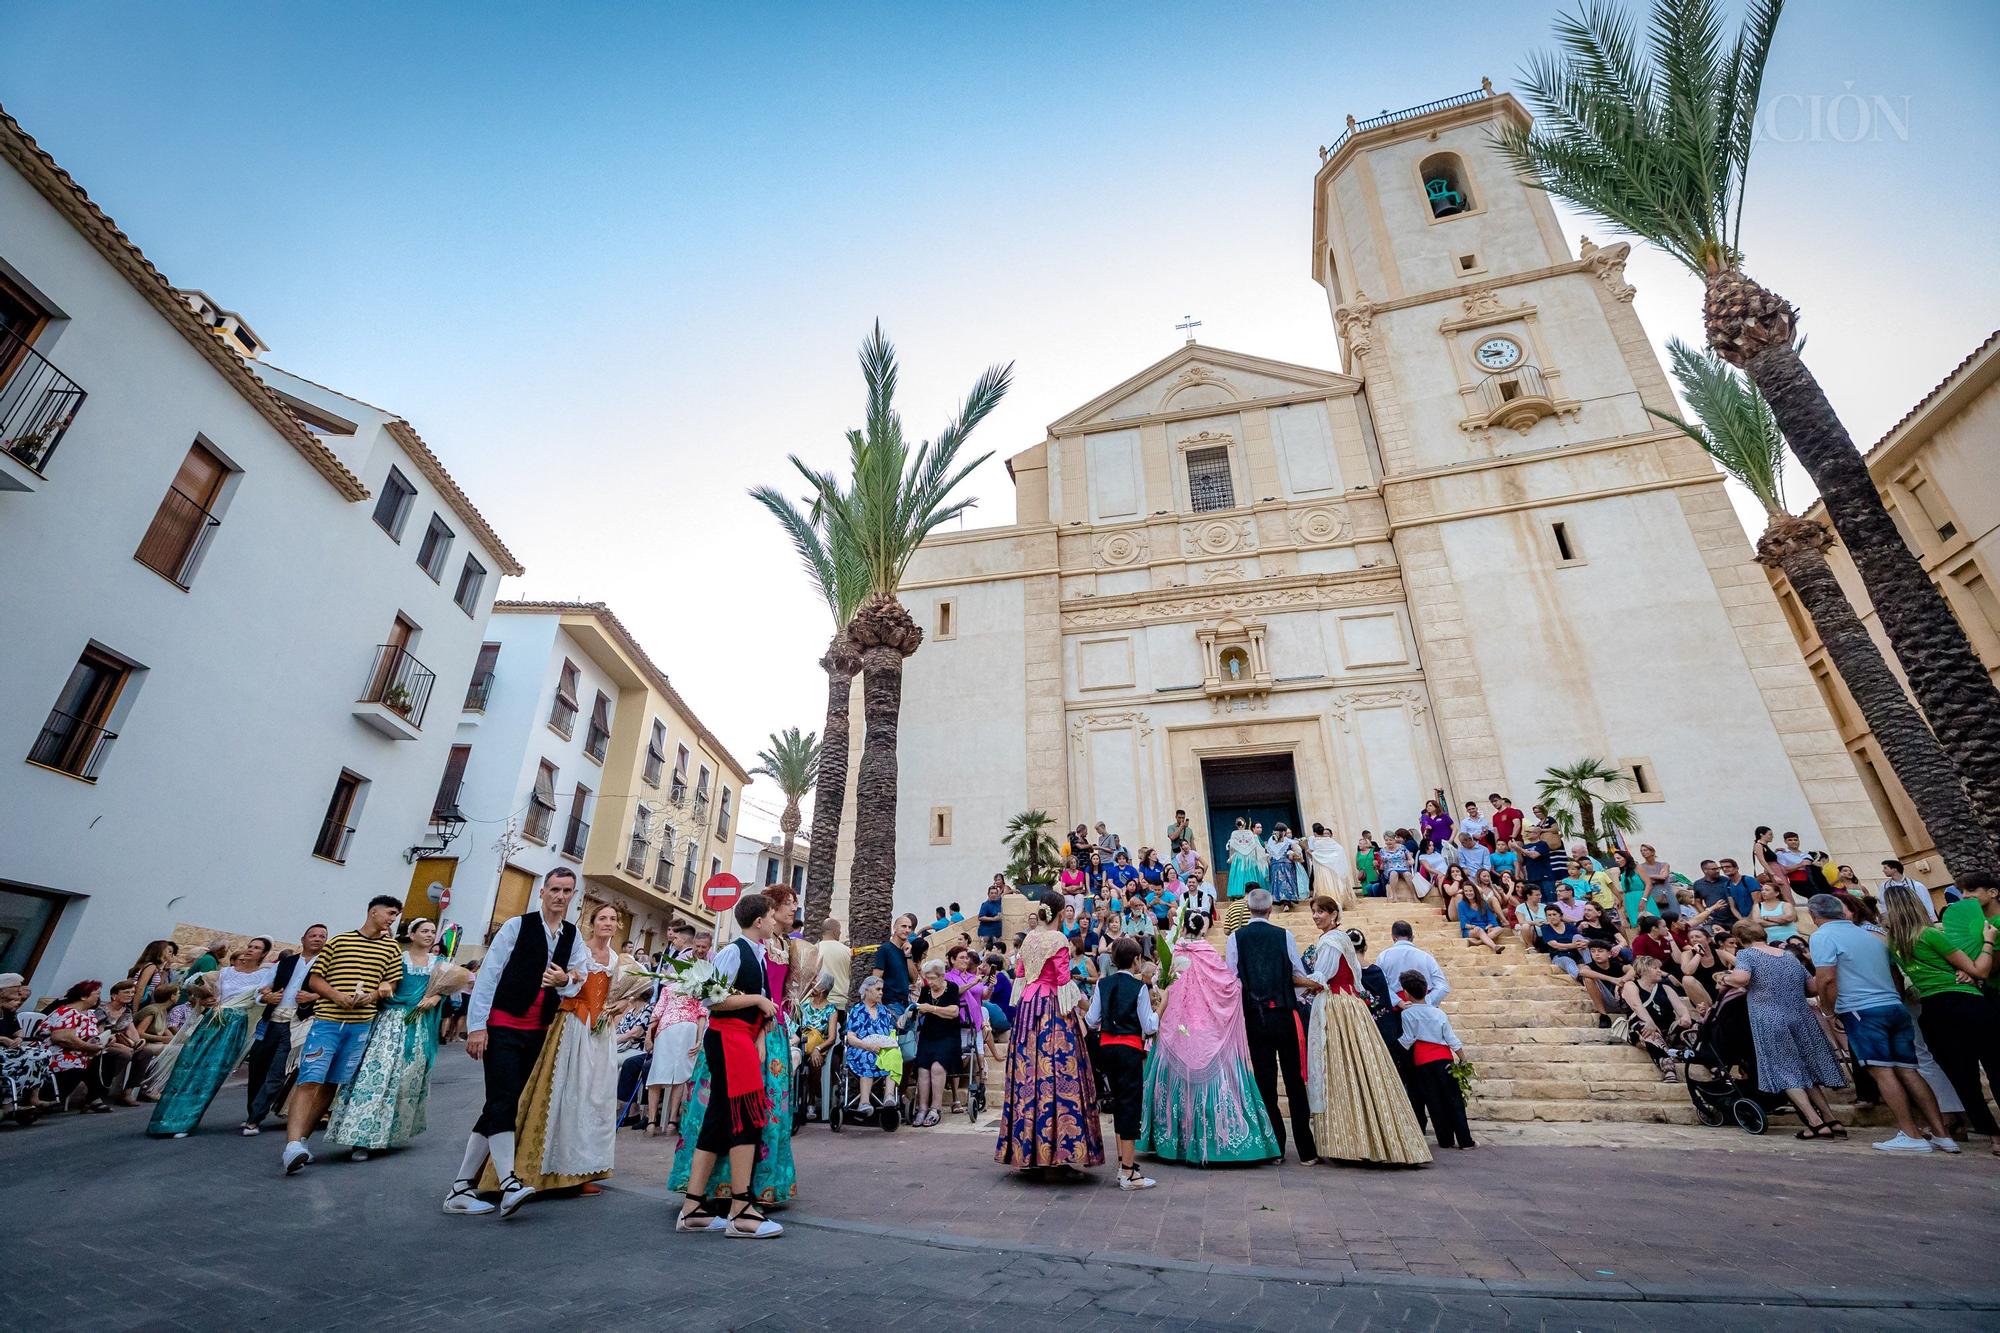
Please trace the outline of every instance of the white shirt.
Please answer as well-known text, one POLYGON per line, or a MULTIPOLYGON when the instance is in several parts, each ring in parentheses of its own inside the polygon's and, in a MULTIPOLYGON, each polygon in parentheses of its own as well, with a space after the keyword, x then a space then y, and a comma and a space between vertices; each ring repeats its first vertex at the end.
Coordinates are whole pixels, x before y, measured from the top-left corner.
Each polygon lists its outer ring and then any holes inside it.
MULTIPOLYGON (((1158 1020, 1151 1007, 1150 988, 1142 985, 1138 991, 1136 1007, 1142 1035, 1151 1036, 1157 1032, 1158 1020)), ((1093 992, 1085 1018, 1086 1023, 1092 1028, 1099 1028, 1102 1022, 1100 1008, 1103 988, 1101 984, 1093 992)))
POLYGON ((247 990, 255 989, 260 990, 267 989, 275 973, 275 965, 246 973, 232 965, 218 969, 214 975, 217 979, 218 1001, 224 1003, 247 990))
POLYGON ((316 954, 310 957, 301 954, 293 968, 287 983, 281 994, 278 1008, 296 1010, 298 994, 311 970, 316 954))
POLYGON ((1400 1044, 1408 1050, 1419 1040, 1449 1047, 1455 1054, 1462 1050, 1462 1043, 1453 1030, 1446 1015, 1429 1002, 1410 1004, 1401 1010, 1402 1025, 1400 1044))
POLYGON ((1482 816, 1469 815, 1459 819, 1456 832, 1461 835, 1469 834, 1477 841, 1493 830, 1490 821, 1482 816))
MULTIPOLYGON (((505 922, 495 936, 481 962, 468 1007, 467 1034, 484 1031, 501 977, 518 939, 522 918, 514 917, 505 922)), ((547 950, 552 962, 561 932, 561 923, 554 929, 549 928, 545 919, 537 912, 535 918, 543 927, 547 941, 547 950)), ((580 978, 557 988, 559 994, 566 997, 576 994, 582 984, 580 978)), ((587 955, 579 934, 576 953, 587 955)))
POLYGON ((1400 993, 1399 977, 1406 971, 1416 970, 1425 977, 1428 990, 1427 1000, 1430 1005, 1438 1004, 1451 988, 1433 956, 1408 941, 1397 941, 1378 955, 1376 961, 1393 996, 1400 993))
POLYGON ((1936 922, 1938 918, 1936 909, 1932 902, 1927 886, 1912 876, 1906 876, 1900 879, 1890 879, 1883 881, 1877 894, 1878 902, 1883 900, 1885 896, 1884 891, 1892 885, 1900 885, 1910 888, 1931 921, 1936 922))

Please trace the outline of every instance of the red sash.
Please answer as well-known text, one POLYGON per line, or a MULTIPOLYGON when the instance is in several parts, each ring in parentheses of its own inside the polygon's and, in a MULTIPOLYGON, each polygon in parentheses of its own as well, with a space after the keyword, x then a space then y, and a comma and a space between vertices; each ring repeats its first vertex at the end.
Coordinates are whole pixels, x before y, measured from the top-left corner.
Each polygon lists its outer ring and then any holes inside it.
POLYGON ((756 1018, 737 1018, 732 1013, 714 1016, 712 1027, 722 1047, 726 1082, 723 1091, 728 1103, 732 1130, 739 1133, 748 1128, 762 1128, 769 1119, 770 1103, 763 1080, 762 1059, 757 1040, 764 1027, 761 1015, 756 1018))

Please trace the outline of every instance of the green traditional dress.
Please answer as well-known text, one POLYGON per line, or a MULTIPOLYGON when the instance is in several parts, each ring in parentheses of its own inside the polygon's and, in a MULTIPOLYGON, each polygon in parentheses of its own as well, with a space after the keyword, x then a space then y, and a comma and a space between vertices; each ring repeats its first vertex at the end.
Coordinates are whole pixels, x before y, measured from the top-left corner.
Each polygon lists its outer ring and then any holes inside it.
POLYGON ((383 1003, 374 1022, 368 1046, 354 1079, 341 1089, 331 1111, 326 1135, 327 1141, 358 1148, 377 1149, 404 1146, 425 1129, 430 1078, 438 1047, 442 1003, 420 1013, 414 1007, 425 997, 435 959, 418 970, 405 958, 404 976, 393 995, 383 1003))

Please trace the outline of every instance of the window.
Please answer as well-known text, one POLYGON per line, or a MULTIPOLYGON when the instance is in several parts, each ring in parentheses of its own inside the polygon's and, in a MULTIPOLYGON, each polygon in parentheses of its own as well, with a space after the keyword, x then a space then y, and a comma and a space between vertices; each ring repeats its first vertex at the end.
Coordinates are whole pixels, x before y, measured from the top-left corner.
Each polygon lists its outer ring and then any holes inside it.
POLYGON ((1456 153, 1438 153, 1427 158, 1420 164, 1419 173, 1423 181, 1426 201, 1433 219, 1441 219, 1473 211, 1475 207, 1464 168, 1456 153))
POLYGON ((929 840, 932 845, 946 845, 952 841, 952 809, 947 806, 931 807, 928 824, 929 840))
POLYGON ((1458 269, 1461 274, 1469 274, 1478 272, 1482 269, 1476 252, 1459 255, 1457 261, 1458 269))
POLYGON ((767 854, 765 858, 763 882, 765 886, 774 886, 778 883, 779 859, 775 856, 767 854))
POLYGON ((678 746, 670 797, 675 804, 684 803, 687 795, 687 776, 690 759, 690 753, 686 746, 678 746))
POLYGON ((220 525, 213 511, 229 471, 225 464, 199 441, 190 448, 134 555, 136 560, 185 590, 213 529, 220 525))
POLYGON ((660 786, 665 764, 666 730, 663 723, 656 719, 652 724, 642 776, 646 784, 655 788, 660 786))
POLYGON ((1583 564, 1585 560, 1575 536, 1564 521, 1551 522, 1551 536, 1558 566, 1571 566, 1583 564))
POLYGON ((695 793, 693 815, 698 824, 706 824, 709 810, 710 770, 705 766, 700 766, 695 793))
POLYGON ((414 486, 393 466, 384 482, 373 513, 373 520, 393 539, 399 541, 416 492, 414 486))
POLYGON ((1916 849, 1916 844, 1894 801, 1884 783, 1869 746, 1863 746, 1853 752, 1853 757, 1864 788, 1883 828, 1889 834, 1892 847, 1899 857, 1907 856, 1916 849))
POLYGON ((433 804, 432 817, 433 821, 449 816, 462 817, 459 800, 471 749, 471 745, 453 745, 433 804))
POLYGON ((1664 799, 1657 777, 1655 766, 1649 758, 1630 758, 1621 761, 1620 766, 1628 776, 1630 785, 1626 798, 1629 803, 1658 803, 1664 799))
POLYGON ((1927 525, 1934 531, 1941 542, 1949 542, 1956 538, 1958 530, 1939 492, 1921 470, 1914 470, 1903 477, 1903 483, 1927 525))
POLYGON ((339 775, 313 850, 313 856, 340 864, 345 863, 359 812, 362 791, 367 781, 351 771, 343 770, 339 775))
POLYGON ((434 514, 428 526, 417 556, 417 565, 435 582, 440 582, 454 533, 438 514, 434 514))
POLYGON ((685 901, 693 902, 696 876, 698 872, 697 861, 698 851, 696 841, 690 840, 686 849, 680 893, 681 898, 685 901))
POLYGON ((1186 459, 1191 507, 1195 513, 1234 508, 1235 503, 1228 447, 1223 446, 1188 451, 1186 459))
POLYGON ((549 726, 566 740, 571 736, 575 718, 579 710, 577 699, 580 673, 574 662, 565 659, 561 671, 554 701, 548 722, 549 726))
POLYGON ((501 645, 493 642, 486 642, 481 645, 467 692, 464 707, 465 711, 478 712, 485 711, 495 677, 495 670, 501 645))
POLYGON ((590 827, 587 817, 590 790, 579 782, 574 789, 562 851, 567 856, 579 859, 583 857, 588 842, 590 827))
POLYGON ((956 623, 956 606, 955 599, 942 599, 937 604, 933 640, 942 641, 955 639, 956 623))
POLYGON ((114 709, 134 671, 127 663, 94 646, 83 650, 29 752, 27 761, 93 783, 116 734, 108 729, 114 709))
POLYGON ((647 852, 651 839, 651 811, 641 804, 635 811, 633 830, 630 837, 625 868, 630 874, 639 875, 643 873, 647 857, 647 852))
POLYGON ((720 789, 718 804, 718 816, 715 834, 719 837, 728 837, 731 813, 731 790, 725 786, 720 789))
POLYGON ((544 759, 540 763, 532 791, 523 831, 525 837, 535 843, 546 844, 549 840, 554 818, 557 812, 555 789, 559 769, 544 759))
POLYGON ((602 691, 596 693, 589 725, 586 736, 585 751, 590 758, 601 764, 604 760, 608 747, 610 719, 610 700, 602 691))
POLYGON ((484 566, 473 556, 468 554, 465 558, 454 596, 455 603, 469 616, 475 615, 480 595, 487 572, 484 566))
POLYGON ((662 831, 661 846, 653 880, 655 885, 662 888, 670 887, 672 880, 673 852, 673 841, 670 829, 662 831))
POLYGON ((804 879, 806 867, 798 864, 794 864, 791 873, 791 886, 796 893, 804 894, 804 879))
POLYGON ((719 858, 711 858, 710 873, 711 878, 721 873, 722 867, 719 858))

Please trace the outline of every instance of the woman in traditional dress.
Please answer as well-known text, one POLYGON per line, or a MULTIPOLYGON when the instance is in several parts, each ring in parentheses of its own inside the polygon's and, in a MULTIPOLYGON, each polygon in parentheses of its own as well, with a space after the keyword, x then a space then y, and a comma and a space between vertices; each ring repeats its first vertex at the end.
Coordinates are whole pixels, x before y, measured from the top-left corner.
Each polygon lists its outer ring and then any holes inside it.
POLYGON ((326 1136, 328 1141, 352 1147, 351 1160, 366 1160, 372 1151, 403 1146, 426 1128, 430 1080, 437 1052, 444 998, 470 985, 470 973, 433 955, 438 923, 425 917, 410 922, 404 937, 403 979, 389 999, 380 1006, 366 1051, 353 1080, 343 1086, 331 1110, 326 1136))
POLYGON ((1267 859, 1268 887, 1275 902, 1289 912, 1300 897, 1299 880, 1301 853, 1287 825, 1278 822, 1264 847, 1267 859))
MULTIPOLYGON (((814 951, 790 935, 797 912, 797 896, 787 885, 772 885, 759 890, 769 903, 774 919, 774 932, 763 946, 768 994, 779 1010, 762 1036, 762 1071, 770 1109, 757 1146, 749 1189, 759 1206, 783 1207, 796 1196, 797 1180, 791 1145, 795 1096, 792 1076, 797 1013, 816 977, 814 951)), ((682 1137, 671 1168, 669 1189, 679 1192, 687 1188, 701 1123, 710 1102, 712 1080, 704 1057, 698 1057, 681 1126, 682 1137)), ((716 1198, 731 1196, 729 1162, 726 1156, 719 1158, 710 1179, 709 1195, 716 1198)))
POLYGON ((1311 835, 1305 841, 1305 848, 1311 862, 1313 886, 1325 895, 1332 897, 1343 910, 1352 905, 1353 898, 1351 862, 1347 850, 1326 826, 1314 822, 1311 835))
POLYGON ((1167 990, 1154 1047, 1146 1063, 1143 1126, 1137 1150, 1171 1161, 1200 1165, 1268 1162, 1283 1156, 1250 1068, 1240 980, 1202 935, 1208 923, 1197 914, 1189 920, 1189 930, 1173 947, 1173 979, 1167 990))
POLYGON ((1262 886, 1264 875, 1260 861, 1261 844, 1255 834, 1250 831, 1247 819, 1239 818, 1235 822, 1235 830, 1228 839, 1226 849, 1229 855, 1227 889, 1227 897, 1231 899, 1241 898, 1250 888, 1262 886))
MULTIPOLYGON (((581 962, 584 979, 578 992, 560 1002, 560 1018, 549 1030, 519 1106, 514 1174, 537 1192, 576 1188, 586 1195, 599 1192, 595 1182, 612 1174, 617 1113, 614 990, 624 970, 611 941, 620 926, 619 909, 608 903, 597 907, 586 924, 581 962)), ((483 1191, 500 1189, 500 1182, 489 1159, 478 1188, 483 1191)))
POLYGON ((1082 994, 1070 978, 1071 945, 1053 925, 1065 906, 1060 894, 1043 893, 1036 914, 1037 924, 1020 947, 1021 979, 1008 1051, 1005 1094, 995 1160, 1026 1171, 1056 1171, 1074 1179, 1078 1168, 1102 1165, 1104 1154, 1094 1073, 1088 1059, 1082 1013, 1082 994))
POLYGON ((196 1127, 221 1085, 246 1054, 256 1026, 266 1009, 261 997, 276 969, 265 964, 272 942, 259 936, 236 949, 229 966, 218 969, 208 980, 217 987, 215 1004, 198 1023, 189 1023, 155 1062, 147 1086, 161 1095, 146 1131, 151 1136, 183 1138, 196 1127))
POLYGON ((1324 987, 1313 996, 1307 1039, 1307 1083, 1314 1136, 1323 1159, 1410 1165, 1428 1164, 1433 1158, 1389 1051, 1358 988, 1362 969, 1353 941, 1340 926, 1341 911, 1331 897, 1320 896, 1311 903, 1313 917, 1323 934, 1306 955, 1309 974, 1324 987))

